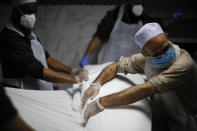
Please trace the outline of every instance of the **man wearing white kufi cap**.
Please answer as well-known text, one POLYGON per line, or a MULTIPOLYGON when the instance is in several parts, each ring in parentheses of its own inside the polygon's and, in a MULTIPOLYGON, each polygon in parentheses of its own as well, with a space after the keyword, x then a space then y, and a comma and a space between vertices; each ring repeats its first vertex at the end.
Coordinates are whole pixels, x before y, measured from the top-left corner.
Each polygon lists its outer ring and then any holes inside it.
POLYGON ((33 31, 36 22, 36 18, 35 14, 37 13, 37 0, 13 0, 12 4, 13 8, 12 15, 9 23, 2 31, 0 36, 1 40, 0 50, 4 79, 4 84, 7 86, 29 89, 40 90, 52 90, 53 88, 52 82, 59 83, 78 83, 84 80, 88 80, 88 72, 84 69, 79 69, 71 68, 59 62, 49 55, 42 45, 33 31), (72 75, 71 76, 60 74, 49 69, 49 67, 56 71, 68 74, 72 75))
POLYGON ((150 101, 152 108, 152 131, 183 131, 187 130, 192 131, 197 131, 197 73, 197 68, 195 63, 192 59, 188 52, 180 48, 176 45, 170 42, 167 38, 162 29, 158 23, 148 23, 141 28, 135 35, 135 39, 137 43, 142 50, 142 53, 136 54, 129 57, 120 57, 119 62, 115 62, 104 69, 98 77, 93 82, 98 84, 102 86, 105 82, 109 81, 119 73, 125 73, 123 74, 132 73, 144 73, 148 80, 143 84, 134 86, 118 93, 112 94, 108 96, 101 97, 97 99, 91 103, 85 106, 84 117, 87 121, 92 116, 106 109, 104 108, 121 106, 130 104, 148 97, 150 97, 150 101))

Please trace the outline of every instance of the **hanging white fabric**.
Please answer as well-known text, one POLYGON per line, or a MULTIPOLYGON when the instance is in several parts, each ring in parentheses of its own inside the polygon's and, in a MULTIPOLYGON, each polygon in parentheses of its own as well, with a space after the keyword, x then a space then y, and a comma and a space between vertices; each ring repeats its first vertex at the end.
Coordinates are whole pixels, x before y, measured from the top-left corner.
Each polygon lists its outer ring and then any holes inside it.
POLYGON ((105 62, 114 61, 118 61, 121 55, 122 56, 130 56, 133 54, 139 53, 140 52, 140 48, 139 47, 136 43, 134 39, 134 36, 137 31, 142 27, 142 23, 140 20, 138 23, 132 24, 127 24, 121 21, 122 18, 124 13, 124 5, 122 5, 119 10, 118 18, 117 19, 113 29, 110 35, 109 40, 105 43, 103 43, 103 46, 101 50, 98 55, 98 64, 107 63, 105 62))

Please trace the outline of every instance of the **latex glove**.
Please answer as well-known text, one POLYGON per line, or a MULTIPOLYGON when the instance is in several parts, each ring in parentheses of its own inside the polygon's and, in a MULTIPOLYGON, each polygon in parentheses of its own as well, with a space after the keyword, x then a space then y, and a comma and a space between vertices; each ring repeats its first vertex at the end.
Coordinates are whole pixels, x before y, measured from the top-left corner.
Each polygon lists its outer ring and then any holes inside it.
POLYGON ((87 70, 85 69, 80 69, 80 70, 76 76, 74 76, 77 83, 79 83, 85 80, 86 82, 88 79, 88 74, 89 74, 87 70))
POLYGON ((72 68, 71 73, 72 75, 76 75, 79 74, 79 73, 81 69, 76 68, 72 68))
POLYGON ((90 117, 94 116, 95 115, 104 110, 104 106, 100 104, 99 99, 98 97, 97 99, 93 101, 89 104, 88 103, 84 109, 84 115, 83 113, 84 117, 83 115, 84 119, 84 124, 83 122, 84 126, 87 124, 87 123, 90 117))
POLYGON ((83 106, 83 108, 89 98, 92 99, 96 97, 99 93, 101 86, 101 84, 97 82, 98 83, 92 83, 88 89, 84 92, 82 99, 83 106))
POLYGON ((85 68, 83 67, 89 64, 89 56, 84 56, 80 62, 80 67, 83 68, 85 68))

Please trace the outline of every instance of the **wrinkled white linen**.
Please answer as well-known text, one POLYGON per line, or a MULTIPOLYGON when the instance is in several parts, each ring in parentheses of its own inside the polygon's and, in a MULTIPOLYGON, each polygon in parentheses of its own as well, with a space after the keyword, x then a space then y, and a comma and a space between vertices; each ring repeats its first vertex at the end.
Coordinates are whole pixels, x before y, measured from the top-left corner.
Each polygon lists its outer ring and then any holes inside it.
MULTIPOLYGON (((6 88, 6 91, 11 100, 18 111, 20 116, 31 126, 38 131, 111 131, 109 130, 118 131, 151 131, 151 113, 150 109, 146 100, 142 100, 124 107, 119 107, 112 109, 106 109, 102 112, 90 118, 85 128, 82 125, 83 120, 81 116, 80 112, 74 111, 72 105, 75 99, 77 91, 74 93, 72 87, 65 90, 52 91, 27 90, 10 88, 6 88)), ((102 86, 100 91, 99 96, 103 96, 131 87, 132 84, 118 78, 116 78, 102 86)), ((94 80, 102 69, 103 65, 92 65, 85 67, 88 69, 91 79, 87 82, 83 83, 86 87, 90 86, 85 84, 89 84, 94 80)), ((137 74, 133 75, 127 75, 131 81, 138 79, 135 84, 139 84, 144 82, 141 75, 137 74)), ((73 85, 74 88, 77 85, 73 85)))
POLYGON ((10 88, 6 88, 7 95, 11 98, 13 104, 16 108, 22 118, 32 127, 37 131, 83 131, 83 129, 81 125, 82 121, 79 113, 78 112, 74 112, 71 107, 72 97, 72 92, 71 88, 65 91, 64 90, 56 91, 45 91, 33 90, 29 90, 10 88))
MULTIPOLYGON (((100 73, 103 69, 103 68, 112 63, 113 62, 109 62, 104 64, 98 65, 89 65, 85 67, 86 69, 87 71, 88 69, 89 75, 89 79, 88 81, 84 81, 81 83, 77 84, 73 84, 73 98, 72 107, 74 111, 76 111, 81 112, 82 110, 82 99, 84 92, 96 78, 100 73)), ((96 99, 98 97, 97 95, 96 99)), ((90 100, 89 102, 91 102, 90 100)))
MULTIPOLYGON (((118 117, 116 113, 120 114, 119 113, 119 110, 122 116, 125 116, 125 119, 134 122, 134 119, 136 123, 134 126, 132 123, 132 130, 138 130, 136 131, 147 130, 151 130, 151 118, 150 120, 151 111, 148 103, 145 99, 132 104, 131 104, 127 106, 114 109, 106 109, 102 112, 98 114, 98 115, 91 118, 90 119, 88 123, 87 127, 93 123, 92 121, 97 118, 98 119, 99 118, 103 121, 107 122, 105 128, 102 128, 102 130, 120 130, 124 129, 125 125, 127 125, 126 128, 129 124, 129 122, 124 123, 124 119, 118 124, 118 126, 108 126, 110 120, 113 123, 116 119, 118 123, 119 114, 118 117), (134 115, 130 118, 126 116, 127 113, 131 115, 131 116, 134 115), (142 126, 140 125, 144 122, 148 126, 142 126), (109 119, 109 120, 104 120, 107 115, 109 119), (101 116, 101 115, 106 113, 107 112, 106 116, 101 116), (124 126, 119 127, 120 123, 123 122, 121 125, 123 125, 124 126), (125 111, 120 111, 120 109, 122 109, 125 111), (144 115, 140 114, 144 112, 144 115), (115 116, 113 117, 109 118, 111 117, 109 116, 115 116), (131 109, 132 110, 127 110, 127 109, 131 109), (136 117, 135 120, 133 117, 136 117), (146 127, 148 128, 143 128, 146 127)), ((130 88, 134 85, 142 84, 144 83, 146 78, 144 75, 138 74, 128 74, 125 76, 124 74, 120 73, 117 77, 103 85, 101 88, 99 95, 95 98, 104 96, 117 92, 121 91, 125 89, 130 88)), ((81 113, 81 115, 83 115, 82 106, 82 102, 81 100, 84 92, 97 77, 104 68, 108 65, 112 63, 113 62, 111 62, 100 65, 89 65, 85 67, 89 72, 89 80, 80 84, 74 84, 73 87, 73 98, 72 107, 74 111, 82 112, 81 113)), ((92 101, 92 100, 87 102, 86 106, 92 101)))
MULTIPOLYGON (((99 94, 96 98, 99 97, 114 93, 114 92, 118 92, 122 90, 130 87, 134 85, 144 84, 146 76, 139 74, 128 74, 125 76, 124 74, 120 73, 119 73, 117 77, 103 85, 99 94), (108 89, 109 87, 110 89, 110 90, 108 89), (128 83, 129 82, 131 83, 128 83)), ((74 111, 82 112, 82 100, 83 94, 86 89, 90 87, 91 83, 97 78, 100 73, 104 68, 112 63, 113 62, 109 62, 104 64, 98 65, 89 65, 85 67, 89 72, 89 80, 85 82, 85 81, 81 83, 77 84, 73 84, 73 98, 72 107, 74 111)), ((89 102, 91 102, 90 100, 89 102)))

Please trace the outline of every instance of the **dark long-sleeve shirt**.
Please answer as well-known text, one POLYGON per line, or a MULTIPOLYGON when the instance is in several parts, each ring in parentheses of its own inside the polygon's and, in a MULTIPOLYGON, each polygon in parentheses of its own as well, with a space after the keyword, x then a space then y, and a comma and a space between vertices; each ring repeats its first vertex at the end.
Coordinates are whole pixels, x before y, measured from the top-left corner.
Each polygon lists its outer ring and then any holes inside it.
MULTIPOLYGON (((23 77, 29 75, 35 78, 43 78, 43 70, 44 66, 34 57, 33 52, 31 48, 31 44, 29 40, 27 38, 20 35, 14 31, 11 30, 6 27, 2 30, 2 31, 0 35, 0 51, 2 66, 3 70, 3 74, 5 78, 14 78, 23 77)), ((45 50, 46 58, 50 57, 49 56, 49 54, 45 50)))
MULTIPOLYGON (((118 17, 119 12, 120 8, 120 6, 115 7, 113 10, 108 11, 105 16, 101 21, 97 28, 97 30, 95 34, 93 35, 99 37, 102 42, 104 42, 108 41, 110 35, 112 31, 118 17)), ((129 10, 127 17, 124 12, 123 16, 121 20, 125 23, 130 24, 138 23, 140 19, 143 23, 153 22, 157 22, 161 23, 161 19, 151 17, 145 14, 143 14, 140 16, 136 16, 130 11, 129 10)))
POLYGON ((11 102, 7 96, 5 92, 3 86, 2 88, 2 83, 3 79, 2 76, 1 63, 0 65, 0 105, 1 109, 0 116, 0 124, 2 125, 6 122, 12 119, 17 115, 17 111, 16 111, 11 102))
POLYGON ((0 87, 0 102, 1 100, 0 104, 1 108, 0 117, 0 124, 3 124, 8 121, 12 119, 17 115, 17 111, 16 110, 13 106, 11 102, 7 96, 5 92, 3 87, 0 87))

